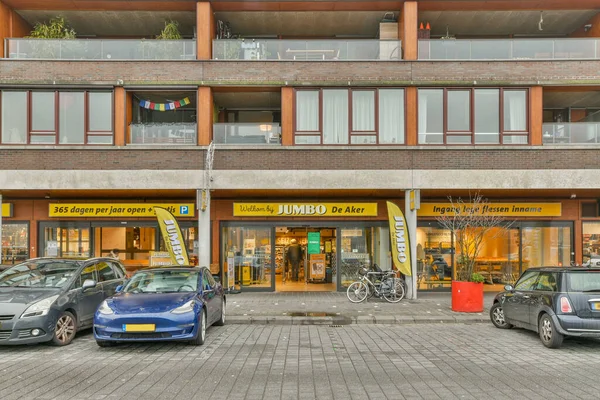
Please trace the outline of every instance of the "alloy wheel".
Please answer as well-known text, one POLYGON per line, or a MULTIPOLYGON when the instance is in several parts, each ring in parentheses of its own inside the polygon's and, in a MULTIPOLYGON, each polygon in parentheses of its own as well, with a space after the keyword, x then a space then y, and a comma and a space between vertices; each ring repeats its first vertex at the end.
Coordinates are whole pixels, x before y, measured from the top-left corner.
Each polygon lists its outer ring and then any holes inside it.
POLYGON ((201 334, 202 340, 203 341, 205 340, 206 330, 206 325, 207 321, 206 314, 204 311, 202 314, 201 334))
POLYGON ((506 324, 506 322, 504 316, 503 310, 501 307, 497 307, 493 312, 493 318, 497 325, 501 325, 502 326, 506 324))
POLYGON ((542 329, 542 337, 544 341, 549 342, 552 340, 553 329, 548 318, 544 318, 542 322, 541 331, 542 329))
POLYGON ((57 322, 56 326, 55 335, 58 341, 62 344, 69 343, 72 339, 75 333, 75 323, 73 319, 70 315, 65 314, 61 316, 57 322))

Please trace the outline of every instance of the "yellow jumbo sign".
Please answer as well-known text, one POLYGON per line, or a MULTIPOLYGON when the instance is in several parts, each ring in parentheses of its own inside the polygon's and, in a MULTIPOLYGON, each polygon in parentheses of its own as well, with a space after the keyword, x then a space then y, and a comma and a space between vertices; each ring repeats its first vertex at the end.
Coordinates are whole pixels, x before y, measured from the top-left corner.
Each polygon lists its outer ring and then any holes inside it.
POLYGON ((377 203, 234 203, 233 215, 245 217, 347 217, 358 216, 362 217, 369 216, 377 216, 377 203))
MULTIPOLYGON (((479 205, 475 213, 483 215, 492 215, 512 217, 557 217, 561 216, 561 203, 489 203, 487 204, 479 205)), ((418 217, 438 217, 444 215, 454 215, 455 210, 450 203, 421 203, 418 213, 418 217)), ((465 212, 467 207, 473 207, 473 204, 464 204, 465 209, 462 211, 465 212)))
POLYGON ((107 204, 83 203, 49 203, 49 217, 155 217, 154 207, 161 207, 169 211, 176 217, 195 217, 195 207, 194 203, 174 204, 131 203, 107 204))
POLYGON ((13 205, 9 203, 3 203, 2 205, 1 212, 1 216, 4 217, 12 217, 13 215, 13 205))

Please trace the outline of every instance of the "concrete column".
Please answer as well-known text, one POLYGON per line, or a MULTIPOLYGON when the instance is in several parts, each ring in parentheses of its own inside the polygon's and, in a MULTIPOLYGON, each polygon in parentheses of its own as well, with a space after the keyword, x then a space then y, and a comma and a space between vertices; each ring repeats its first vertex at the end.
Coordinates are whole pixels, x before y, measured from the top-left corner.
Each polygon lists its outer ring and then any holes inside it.
POLYGON ((216 37, 215 26, 215 20, 213 10, 210 2, 207 1, 197 2, 196 13, 196 32, 197 60, 212 60, 212 40, 216 37))
MULTIPOLYGON (((418 205, 413 205, 413 209, 411 209, 411 190, 405 190, 405 207, 404 212, 409 239, 411 262, 411 266, 412 276, 406 278, 407 290, 406 299, 417 299, 417 264, 416 251, 417 245, 416 241, 417 221, 417 211, 418 205)), ((415 197, 419 196, 418 190, 415 190, 415 197)))
POLYGON ((198 220, 198 265, 210 268, 211 260, 211 235, 210 202, 210 191, 197 190, 198 220), (203 199, 203 192, 205 197, 203 199))

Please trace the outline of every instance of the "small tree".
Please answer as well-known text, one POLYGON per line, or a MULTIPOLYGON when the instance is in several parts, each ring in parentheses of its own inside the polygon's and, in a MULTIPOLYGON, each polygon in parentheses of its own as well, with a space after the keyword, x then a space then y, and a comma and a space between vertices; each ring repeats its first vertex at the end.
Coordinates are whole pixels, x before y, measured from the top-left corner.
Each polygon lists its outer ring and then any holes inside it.
POLYGON ((179 31, 179 22, 171 20, 165 20, 165 26, 161 32, 156 38, 160 40, 181 40, 181 35, 179 31))
POLYGON ((497 237, 505 232, 512 222, 506 222, 505 218, 489 211, 490 203, 480 193, 474 193, 466 202, 460 197, 456 199, 448 197, 452 211, 436 218, 440 225, 451 232, 455 237, 456 246, 460 253, 457 263, 462 265, 462 269, 457 274, 457 280, 461 281, 484 282, 484 277, 478 273, 474 273, 475 262, 480 252, 485 237, 493 228, 502 228, 490 237, 497 237))
POLYGON ((75 30, 69 27, 67 22, 64 17, 60 16, 50 19, 48 23, 43 23, 37 22, 27 38, 54 39, 74 39, 76 35, 75 30))

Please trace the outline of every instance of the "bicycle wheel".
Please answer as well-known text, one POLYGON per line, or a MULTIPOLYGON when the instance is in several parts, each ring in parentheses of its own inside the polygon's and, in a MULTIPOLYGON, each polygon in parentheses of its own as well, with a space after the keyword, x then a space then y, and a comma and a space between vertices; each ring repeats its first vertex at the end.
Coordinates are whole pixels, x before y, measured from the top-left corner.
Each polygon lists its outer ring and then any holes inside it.
POLYGON ((385 283, 390 286, 383 291, 383 296, 387 301, 392 303, 396 303, 400 301, 404 298, 405 294, 405 289, 401 279, 397 278, 389 278, 385 283))
POLYGON ((358 303, 364 301, 368 294, 368 288, 362 281, 358 281, 353 283, 348 287, 347 292, 347 296, 350 301, 354 303, 358 303))

